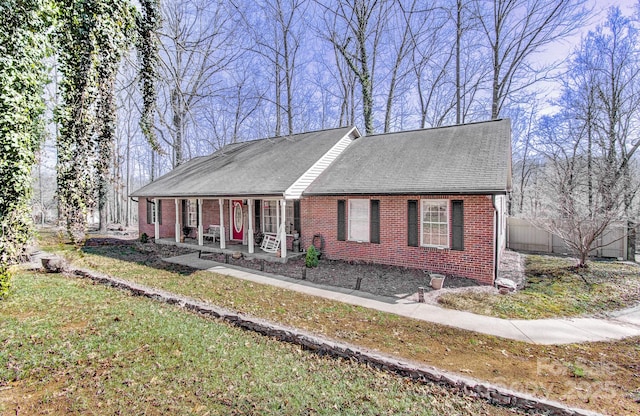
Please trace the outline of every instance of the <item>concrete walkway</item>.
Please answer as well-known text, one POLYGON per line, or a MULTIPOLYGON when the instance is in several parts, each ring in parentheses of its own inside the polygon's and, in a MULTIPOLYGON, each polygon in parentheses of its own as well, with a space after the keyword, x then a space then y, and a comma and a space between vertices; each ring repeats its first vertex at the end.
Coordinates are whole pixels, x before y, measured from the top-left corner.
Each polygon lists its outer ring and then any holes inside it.
POLYGON ((539 344, 565 344, 585 342, 613 340, 640 335, 640 306, 612 313, 608 319, 586 318, 526 320, 503 319, 443 308, 433 305, 402 299, 378 296, 364 292, 342 288, 315 284, 307 281, 245 269, 238 268, 212 261, 198 258, 198 253, 193 253, 164 259, 165 261, 226 275, 258 283, 265 284, 363 307, 374 309, 416 319, 509 339, 539 344))

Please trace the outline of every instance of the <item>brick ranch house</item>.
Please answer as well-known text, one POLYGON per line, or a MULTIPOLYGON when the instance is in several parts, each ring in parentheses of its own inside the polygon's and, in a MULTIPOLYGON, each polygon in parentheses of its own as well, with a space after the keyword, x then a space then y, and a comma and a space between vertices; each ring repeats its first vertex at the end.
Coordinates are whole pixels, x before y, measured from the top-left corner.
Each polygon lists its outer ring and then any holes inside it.
POLYGON ((139 200, 139 231, 153 237, 159 242, 180 244, 184 226, 198 249, 217 252, 243 249, 247 257, 263 255, 256 240, 265 235, 276 236, 282 243, 277 254, 279 262, 290 258, 294 247, 320 246, 324 258, 399 266, 470 278, 484 284, 493 284, 497 273, 497 266, 506 241, 506 197, 511 188, 511 137, 509 120, 491 121, 362 137, 355 126, 252 141, 229 145, 206 157, 195 158, 133 193, 139 200))

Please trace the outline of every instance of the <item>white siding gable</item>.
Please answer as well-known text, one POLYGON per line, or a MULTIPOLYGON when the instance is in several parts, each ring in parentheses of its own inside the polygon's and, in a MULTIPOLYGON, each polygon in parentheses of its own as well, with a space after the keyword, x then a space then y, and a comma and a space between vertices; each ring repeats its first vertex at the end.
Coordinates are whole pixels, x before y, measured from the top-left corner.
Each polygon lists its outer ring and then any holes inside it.
POLYGON ((305 190, 356 138, 360 137, 360 133, 355 126, 350 131, 317 161, 285 191, 284 195, 285 199, 299 199, 305 190))

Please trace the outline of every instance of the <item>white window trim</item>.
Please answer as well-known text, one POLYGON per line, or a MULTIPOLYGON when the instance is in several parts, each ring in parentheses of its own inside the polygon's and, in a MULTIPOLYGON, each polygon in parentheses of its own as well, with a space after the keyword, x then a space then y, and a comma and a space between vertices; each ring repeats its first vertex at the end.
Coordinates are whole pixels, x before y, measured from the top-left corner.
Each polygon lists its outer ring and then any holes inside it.
MULTIPOLYGON (((282 216, 281 210, 280 199, 262 199, 260 204, 261 224, 261 231, 265 234, 270 234, 275 235, 277 232, 277 228, 279 228, 282 216), (276 231, 265 231, 266 218, 265 213, 264 201, 272 202, 276 203, 277 216, 276 217, 276 231)), ((295 213, 294 200, 287 200, 287 210, 290 205, 290 214, 288 211, 286 214, 285 220, 291 229, 292 230, 294 229, 295 213)), ((294 234, 287 232, 290 230, 285 230, 288 236, 294 234)))
POLYGON ((151 218, 150 218, 148 223, 151 224, 155 224, 156 222, 156 202, 153 201, 155 200, 147 200, 147 204, 150 204, 151 208, 150 207, 151 218))
POLYGON ((196 227, 198 226, 197 221, 198 212, 197 207, 197 200, 195 199, 189 199, 187 202, 187 226, 190 227, 196 227))
POLYGON ((422 199, 420 206, 420 245, 423 247, 429 247, 433 248, 446 249, 450 248, 451 232, 450 220, 451 214, 450 201, 447 199, 422 199), (447 220, 446 224, 447 228, 447 245, 442 245, 426 244, 424 241, 424 211, 425 205, 434 205, 443 203, 443 201, 446 205, 447 213, 447 220))
POLYGON ((347 232, 349 241, 364 242, 370 242, 370 228, 367 229, 367 235, 366 239, 357 239, 352 237, 352 233, 351 226, 352 222, 351 203, 353 201, 362 201, 366 203, 367 217, 366 222, 368 227, 371 221, 370 212, 370 199, 354 198, 347 201, 348 205, 348 211, 347 232))

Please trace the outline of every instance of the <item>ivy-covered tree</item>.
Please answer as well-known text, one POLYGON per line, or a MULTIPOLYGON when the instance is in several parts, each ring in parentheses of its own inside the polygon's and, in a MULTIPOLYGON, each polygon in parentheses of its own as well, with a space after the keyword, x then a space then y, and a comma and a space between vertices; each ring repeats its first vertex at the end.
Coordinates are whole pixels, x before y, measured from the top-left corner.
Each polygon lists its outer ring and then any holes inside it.
POLYGON ((60 23, 57 37, 60 66, 63 77, 61 84, 62 105, 58 109, 57 116, 61 127, 57 142, 57 189, 60 216, 65 221, 68 234, 74 244, 83 240, 86 226, 87 209, 97 206, 103 210, 106 196, 106 179, 112 156, 112 150, 115 131, 115 107, 113 103, 113 88, 118 65, 127 46, 133 24, 133 11, 129 3, 118 0, 60 0, 60 23))
POLYGON ((158 74, 159 54, 159 47, 158 32, 161 27, 161 22, 160 5, 159 0, 140 0, 141 6, 141 12, 136 16, 137 35, 137 43, 136 47, 140 63, 140 82, 142 91, 143 105, 142 114, 140 120, 140 126, 143 133, 154 151, 159 151, 160 149, 155 132, 155 120, 157 93, 156 84, 158 74))
POLYGON ((127 48, 133 32, 134 15, 131 6, 126 2, 116 0, 100 2, 101 14, 95 35, 98 52, 98 58, 96 63, 98 92, 97 121, 98 126, 97 141, 97 150, 98 156, 96 166, 98 205, 100 216, 100 230, 106 230, 107 215, 106 211, 110 169, 114 156, 113 152, 115 140, 116 126, 115 83, 119 65, 127 48))
POLYGON ((48 47, 47 30, 50 25, 52 16, 50 2, 46 0, 3 0, 0 4, 0 187, 0 299, 7 293, 9 282, 8 265, 15 261, 22 253, 32 234, 32 223, 29 203, 31 195, 31 169, 35 161, 35 152, 39 147, 43 133, 43 125, 41 117, 44 110, 43 90, 46 79, 44 60, 50 50, 48 47))

